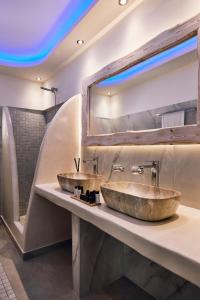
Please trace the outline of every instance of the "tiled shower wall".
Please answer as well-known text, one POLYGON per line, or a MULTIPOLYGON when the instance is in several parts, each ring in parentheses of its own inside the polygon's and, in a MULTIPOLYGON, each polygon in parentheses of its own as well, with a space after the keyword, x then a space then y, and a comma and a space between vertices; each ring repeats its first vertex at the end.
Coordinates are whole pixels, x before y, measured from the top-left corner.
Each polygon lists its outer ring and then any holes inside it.
POLYGON ((40 148, 47 126, 54 116, 57 111, 61 105, 57 105, 57 106, 44 111, 39 111, 26 109, 16 108, 9 108, 10 113, 13 127, 13 130, 16 148, 17 165, 18 171, 19 195, 19 207, 20 215, 26 214, 30 193, 31 187, 33 180, 35 169, 40 148))
POLYGON ((9 108, 12 122, 13 126, 13 131, 15 140, 17 163, 18 172, 19 194, 19 205, 20 215, 26 214, 26 212, 29 196, 35 168, 39 151, 40 146, 45 132, 46 125, 44 116, 42 112, 38 111, 23 109, 13 108, 9 108))
POLYGON ((62 105, 64 103, 60 103, 62 104, 59 104, 44 111, 43 112, 45 119, 46 125, 47 125, 51 122, 54 117, 56 113, 62 105))

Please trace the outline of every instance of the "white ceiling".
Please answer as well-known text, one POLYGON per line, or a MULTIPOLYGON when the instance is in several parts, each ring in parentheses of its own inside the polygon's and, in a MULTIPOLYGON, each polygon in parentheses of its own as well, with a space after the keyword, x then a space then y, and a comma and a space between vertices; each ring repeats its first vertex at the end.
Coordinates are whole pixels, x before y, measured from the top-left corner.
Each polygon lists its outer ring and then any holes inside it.
POLYGON ((27 49, 31 49, 35 47, 42 41, 49 31, 54 25, 64 9, 69 4, 70 0, 12 0, 0 0, 0 50, 4 49, 8 51, 12 51, 12 49, 19 52, 27 49))
MULTIPOLYGON (((0 51, 19 52, 35 48, 39 45, 44 38, 52 29, 63 12, 71 2, 77 0, 5 0, 0 0, 0 51)), ((6 74, 36 81, 36 76, 40 76, 43 82, 52 76, 55 72, 64 62, 69 60, 73 56, 86 48, 90 41, 102 30, 112 22, 125 11, 129 11, 131 6, 137 0, 129 0, 129 4, 125 6, 118 6, 118 0, 96 0, 94 5, 78 24, 66 36, 58 45, 45 61, 39 65, 31 67, 11 67, 3 65, 0 65, 0 72, 6 74), (81 46, 75 42, 79 39, 85 39, 85 44, 81 46)))

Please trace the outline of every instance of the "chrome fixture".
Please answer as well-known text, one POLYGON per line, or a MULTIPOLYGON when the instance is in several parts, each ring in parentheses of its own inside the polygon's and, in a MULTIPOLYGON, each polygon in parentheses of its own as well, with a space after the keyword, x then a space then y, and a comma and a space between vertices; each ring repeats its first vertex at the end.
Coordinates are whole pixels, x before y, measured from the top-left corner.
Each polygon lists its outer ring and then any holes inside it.
POLYGON ((149 168, 151 169, 151 182, 153 186, 159 187, 159 180, 160 166, 160 162, 156 160, 152 160, 154 161, 148 161, 143 164, 136 166, 132 166, 131 171, 134 174, 138 174, 143 175, 144 173, 144 169, 149 168))
POLYGON ((125 171, 125 168, 120 164, 112 164, 112 171, 123 172, 125 171))
POLYGON ((95 157, 91 159, 83 160, 83 163, 92 163, 93 165, 93 174, 96 174, 97 176, 98 172, 98 166, 99 158, 97 157, 95 157))
POLYGON ((40 88, 44 90, 49 91, 53 93, 57 92, 58 90, 58 89, 54 87, 50 88, 46 88, 42 86, 40 88))
POLYGON ((77 44, 81 45, 84 44, 84 40, 77 40, 77 44))
POLYGON ((42 86, 41 85, 40 89, 51 92, 54 94, 55 104, 56 106, 56 93, 58 92, 58 88, 53 87, 51 88, 46 88, 42 86))
POLYGON ((119 0, 118 4, 119 2, 119 5, 123 6, 128 4, 128 0, 119 0))

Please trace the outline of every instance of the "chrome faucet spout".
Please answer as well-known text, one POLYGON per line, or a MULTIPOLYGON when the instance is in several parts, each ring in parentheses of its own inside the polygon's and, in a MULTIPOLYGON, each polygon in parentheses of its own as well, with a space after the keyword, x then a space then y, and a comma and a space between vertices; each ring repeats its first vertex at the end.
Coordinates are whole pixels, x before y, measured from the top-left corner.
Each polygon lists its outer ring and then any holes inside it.
POLYGON ((144 167, 140 165, 138 166, 132 166, 131 171, 133 174, 137 174, 141 175, 144 174, 144 167))
POLYGON ((120 172, 124 172, 125 171, 125 167, 121 164, 112 164, 112 171, 120 172))
POLYGON ((160 170, 160 162, 158 161, 153 161, 152 164, 151 171, 152 185, 158 187, 159 187, 160 170))
POLYGON ((142 175, 144 174, 144 169, 151 169, 151 184, 154 186, 159 187, 160 163, 160 162, 156 160, 152 160, 154 161, 148 161, 143 164, 142 164, 138 166, 132 166, 131 171, 133 174, 137 174, 142 175))

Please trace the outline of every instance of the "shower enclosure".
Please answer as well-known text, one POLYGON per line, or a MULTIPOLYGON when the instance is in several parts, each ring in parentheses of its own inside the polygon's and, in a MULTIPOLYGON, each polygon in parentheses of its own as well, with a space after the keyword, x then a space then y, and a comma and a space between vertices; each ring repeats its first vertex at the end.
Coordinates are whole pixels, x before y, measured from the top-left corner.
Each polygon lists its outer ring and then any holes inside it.
MULTIPOLYGON (((43 111, 11 107, 5 107, 0 111, 3 118, 2 128, 3 140, 3 146, 2 143, 2 138, 0 138, 0 142, 3 160, 4 160, 4 166, 3 171, 5 175, 8 170, 9 158, 7 156, 10 151, 11 162, 12 182, 11 184, 13 195, 15 201, 3 201, 3 215, 6 215, 8 219, 13 217, 16 223, 19 222, 19 227, 24 224, 29 201, 32 183, 34 177, 35 169, 39 152, 42 141, 47 128, 56 113, 61 106, 60 104, 43 111), (12 207, 13 214, 11 214, 10 205, 14 207, 12 207), (8 137, 11 141, 6 141, 8 137)), ((10 175, 4 177, 4 187, 10 175)))

